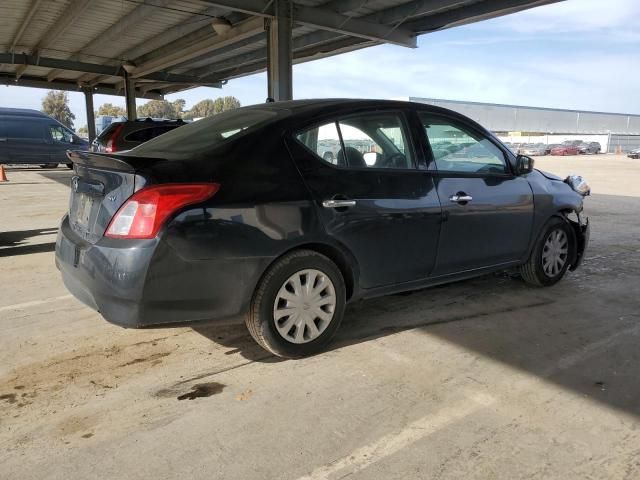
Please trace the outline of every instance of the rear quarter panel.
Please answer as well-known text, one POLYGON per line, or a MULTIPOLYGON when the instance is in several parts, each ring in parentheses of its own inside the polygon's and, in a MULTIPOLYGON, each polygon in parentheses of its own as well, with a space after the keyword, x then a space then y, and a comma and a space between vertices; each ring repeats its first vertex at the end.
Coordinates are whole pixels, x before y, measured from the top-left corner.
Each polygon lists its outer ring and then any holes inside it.
POLYGON ((168 291, 181 290, 181 297, 207 305, 211 300, 213 291, 226 295, 225 315, 245 309, 260 278, 266 269, 277 257, 303 244, 322 241, 323 233, 308 192, 284 144, 282 134, 276 131, 262 131, 258 136, 246 136, 237 142, 226 142, 215 153, 215 158, 198 158, 188 161, 162 162, 149 168, 143 175, 153 182, 215 182, 220 184, 220 189, 210 200, 196 207, 189 207, 174 217, 161 234, 161 243, 151 262, 144 298, 151 302, 163 302, 168 291))

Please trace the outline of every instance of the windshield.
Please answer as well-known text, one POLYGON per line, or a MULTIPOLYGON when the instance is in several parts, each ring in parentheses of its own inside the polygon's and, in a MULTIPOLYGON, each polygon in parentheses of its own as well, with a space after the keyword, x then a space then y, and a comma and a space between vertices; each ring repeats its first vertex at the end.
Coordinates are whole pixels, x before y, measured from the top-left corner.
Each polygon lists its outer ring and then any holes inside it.
POLYGON ((279 110, 263 108, 245 108, 232 110, 215 115, 175 129, 167 133, 157 137, 131 150, 131 155, 172 160, 186 159, 195 155, 206 152, 228 140, 240 136, 244 133, 276 117, 280 112, 279 110))

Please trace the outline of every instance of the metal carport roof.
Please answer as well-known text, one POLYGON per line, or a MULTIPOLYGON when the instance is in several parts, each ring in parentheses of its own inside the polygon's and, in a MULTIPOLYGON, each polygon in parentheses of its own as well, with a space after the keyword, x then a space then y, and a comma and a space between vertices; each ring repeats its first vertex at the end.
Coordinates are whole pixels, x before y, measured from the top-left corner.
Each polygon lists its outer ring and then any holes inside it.
MULTIPOLYGON (((65 90, 90 90, 95 93, 121 94, 124 88, 123 65, 129 70, 138 97, 159 98, 166 94, 201 85, 220 87, 230 79, 266 70, 269 44, 264 24, 274 17, 274 0, 3 0, 0 4, 0 62, 0 83, 65 90), (218 35, 212 27, 212 20, 231 25, 226 33, 218 35)), ((290 5, 292 21, 291 47, 294 63, 311 60, 383 43, 415 47, 417 35, 498 16, 558 1, 551 0, 296 0, 290 5)))

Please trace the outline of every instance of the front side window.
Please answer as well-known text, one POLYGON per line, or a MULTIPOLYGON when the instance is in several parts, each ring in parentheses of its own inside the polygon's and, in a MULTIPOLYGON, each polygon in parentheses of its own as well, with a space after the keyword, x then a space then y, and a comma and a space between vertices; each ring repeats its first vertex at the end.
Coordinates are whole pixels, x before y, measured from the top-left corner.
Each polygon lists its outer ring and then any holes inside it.
POLYGON ((335 122, 329 122, 301 132, 295 137, 324 161, 338 167, 355 169, 374 168, 413 169, 413 161, 405 127, 399 114, 366 114, 348 117, 335 122))
POLYGON ((479 174, 506 174, 508 170, 504 153, 492 142, 487 138, 461 125, 441 117, 424 114, 419 115, 427 135, 438 171, 479 174))
POLYGON ((72 143, 73 139, 72 134, 65 129, 61 126, 55 125, 51 125, 49 128, 52 137, 54 141, 65 143, 72 143))

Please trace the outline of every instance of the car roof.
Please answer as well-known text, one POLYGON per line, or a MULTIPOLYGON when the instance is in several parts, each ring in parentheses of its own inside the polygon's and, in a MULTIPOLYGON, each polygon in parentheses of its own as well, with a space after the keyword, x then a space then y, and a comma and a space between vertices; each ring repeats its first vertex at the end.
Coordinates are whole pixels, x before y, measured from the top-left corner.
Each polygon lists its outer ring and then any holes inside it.
POLYGON ((0 107, 0 115, 5 116, 13 116, 30 117, 49 118, 49 116, 42 112, 34 109, 12 108, 4 107, 0 107))
POLYGON ((334 98, 326 99, 308 99, 262 103, 244 107, 240 107, 240 109, 270 110, 278 113, 277 117, 272 121, 277 122, 282 121, 301 120, 305 121, 321 115, 330 114, 346 115, 350 110, 371 109, 381 108, 386 109, 399 109, 417 108, 423 111, 446 115, 473 124, 482 130, 487 130, 472 119, 458 112, 445 108, 424 103, 399 100, 365 99, 334 98))

